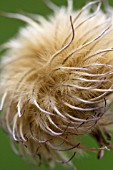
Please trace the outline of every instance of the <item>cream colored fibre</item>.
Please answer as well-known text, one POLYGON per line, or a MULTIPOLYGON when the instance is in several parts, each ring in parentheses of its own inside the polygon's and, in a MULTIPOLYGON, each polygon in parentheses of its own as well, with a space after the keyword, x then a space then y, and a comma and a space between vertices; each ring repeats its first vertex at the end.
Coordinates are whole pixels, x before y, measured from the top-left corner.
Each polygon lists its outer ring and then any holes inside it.
POLYGON ((98 158, 102 158, 104 149, 112 149, 112 147, 108 141, 111 137, 108 131, 113 129, 113 115, 111 108, 113 101, 113 25, 112 14, 102 12, 101 7, 101 2, 97 1, 90 2, 80 10, 76 11, 72 10, 72 1, 68 0, 68 7, 58 7, 48 1, 49 7, 54 8, 54 13, 48 20, 38 15, 31 18, 22 14, 2 14, 11 18, 16 18, 25 21, 28 25, 24 28, 20 29, 19 33, 13 39, 1 46, 1 49, 6 49, 6 51, 2 58, 0 67, 1 71, 0 76, 0 93, 1 99, 0 108, 2 112, 1 115, 1 124, 4 129, 9 135, 14 142, 13 149, 17 152, 14 147, 15 143, 17 142, 18 149, 24 158, 32 160, 34 164, 38 165, 42 162, 49 163, 53 162, 68 163, 71 165, 71 160, 75 155, 76 152, 80 152, 82 150, 98 151, 98 158), (93 136, 99 144, 99 148, 90 148, 79 142, 79 138, 87 134, 93 136), (107 136, 106 140, 103 136, 107 136))

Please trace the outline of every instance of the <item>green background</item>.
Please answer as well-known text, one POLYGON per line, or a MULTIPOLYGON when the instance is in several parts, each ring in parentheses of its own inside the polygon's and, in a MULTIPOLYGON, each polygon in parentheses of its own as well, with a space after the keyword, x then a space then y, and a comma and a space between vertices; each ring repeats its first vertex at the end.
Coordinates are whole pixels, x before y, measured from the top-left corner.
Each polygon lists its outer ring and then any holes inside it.
MULTIPOLYGON (((40 170, 44 170, 47 169, 43 166, 39 167, 41 168, 36 168, 26 162, 21 158, 19 156, 15 155, 11 149, 9 140, 7 135, 0 129, 0 170, 36 170, 36 169, 40 170)), ((0 13, 1 11, 10 12, 23 12, 34 13, 44 15, 44 16, 52 13, 52 11, 41 1, 43 0, 0 0, 0 13)), ((113 170, 113 151, 106 151, 105 155, 101 160, 97 160, 96 157, 97 155, 94 153, 89 153, 84 156, 76 158, 74 158, 74 164, 76 164, 77 169, 80 170, 113 170)), ((0 44, 1 44, 8 40, 13 36, 16 34, 20 27, 24 25, 24 23, 18 20, 6 18, 0 16, 0 44)), ((85 4, 87 2, 84 0, 75 0, 74 3, 74 8, 79 8, 85 4)), ((66 0, 53 0, 56 4, 61 5, 63 4, 66 5, 66 0)), ((56 166, 55 170, 59 169, 64 170, 69 169, 65 167, 65 168, 61 165, 56 165, 56 166)), ((87 142, 87 140, 90 145, 93 145, 94 141, 89 138, 86 137, 85 141, 87 142)), ((113 7, 113 0, 111 0, 110 3, 113 7)))

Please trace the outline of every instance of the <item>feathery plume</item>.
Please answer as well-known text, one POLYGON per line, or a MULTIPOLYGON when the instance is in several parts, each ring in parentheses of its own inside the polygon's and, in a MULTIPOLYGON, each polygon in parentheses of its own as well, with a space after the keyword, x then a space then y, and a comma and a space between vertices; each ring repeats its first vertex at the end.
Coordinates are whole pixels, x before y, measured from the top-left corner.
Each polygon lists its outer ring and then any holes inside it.
POLYGON ((71 162, 77 152, 78 154, 81 150, 97 152, 99 160, 104 154, 104 150, 109 150, 113 148, 113 146, 110 144, 111 138, 109 131, 113 131, 113 114, 111 109, 113 102, 113 23, 111 6, 110 8, 107 4, 104 13, 101 9, 102 1, 92 1, 85 5, 81 10, 75 11, 73 9, 73 0, 68 0, 68 7, 59 7, 48 0, 46 4, 54 11, 54 15, 49 17, 49 21, 37 15, 33 18, 17 13, 1 13, 6 17, 19 19, 27 23, 26 27, 21 29, 17 36, 1 46, 1 50, 6 48, 6 51, 2 58, 0 66, 1 71, 0 76, 0 97, 1 95, 0 110, 2 111, 1 118, 1 124, 4 130, 8 133, 12 140, 12 148, 17 154, 18 152, 26 159, 30 159, 34 165, 38 166, 43 162, 47 163, 51 166, 55 161, 64 164, 68 164, 74 168, 73 164, 71 162), (85 136, 87 133, 96 140, 99 146, 98 148, 91 148, 79 142, 79 137, 85 136))

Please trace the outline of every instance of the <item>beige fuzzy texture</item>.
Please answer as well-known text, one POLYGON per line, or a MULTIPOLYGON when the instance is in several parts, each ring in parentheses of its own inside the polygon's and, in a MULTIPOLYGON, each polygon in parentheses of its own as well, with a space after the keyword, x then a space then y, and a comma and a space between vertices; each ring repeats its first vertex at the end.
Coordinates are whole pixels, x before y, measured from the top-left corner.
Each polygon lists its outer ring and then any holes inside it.
MULTIPOLYGON (((38 22, 19 14, 9 14, 9 17, 19 18, 29 23, 27 27, 22 28, 17 36, 3 46, 8 49, 2 59, 1 66, 1 71, 0 75, 1 79, 0 86, 1 106, 1 110, 3 110, 2 119, 2 126, 15 142, 17 140, 20 152, 26 159, 29 154, 31 156, 35 164, 40 164, 40 160, 47 162, 57 161, 66 162, 68 156, 68 152, 62 152, 59 150, 71 150, 72 153, 78 152, 82 149, 88 149, 78 142, 79 137, 83 136, 86 134, 91 134, 108 129, 112 130, 113 114, 111 111, 111 106, 113 102, 113 32, 112 19, 100 10, 98 9, 100 4, 95 2, 79 11, 74 11, 69 8, 59 8, 47 21, 44 17, 34 16, 40 22, 38 22), (90 13, 90 8, 95 7, 96 4, 96 8, 93 14, 90 13), (37 161, 37 157, 39 157, 39 161, 37 161)), ((107 145, 102 144, 107 148, 107 145)))

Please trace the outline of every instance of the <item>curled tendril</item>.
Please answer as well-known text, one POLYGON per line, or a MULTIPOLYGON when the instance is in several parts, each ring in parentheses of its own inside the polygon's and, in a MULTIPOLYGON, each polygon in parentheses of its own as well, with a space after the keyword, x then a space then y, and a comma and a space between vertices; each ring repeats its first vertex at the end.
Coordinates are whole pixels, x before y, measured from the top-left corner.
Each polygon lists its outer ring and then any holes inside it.
POLYGON ((25 160, 28 160, 36 166, 40 166, 42 162, 47 162, 51 167, 51 163, 55 162, 64 164, 68 164, 71 168, 76 169, 71 162, 74 158, 76 153, 82 150, 87 151, 97 152, 97 159, 103 158, 104 150, 109 150, 113 149, 111 142, 112 138, 110 132, 108 131, 113 123, 113 116, 111 110, 113 102, 113 47, 112 38, 113 31, 112 14, 108 5, 106 2, 101 0, 90 2, 77 12, 73 10, 73 0, 67 0, 68 7, 59 7, 49 0, 44 0, 47 5, 55 14, 47 20, 39 16, 35 16, 35 20, 23 14, 16 13, 16 14, 3 12, 1 15, 11 18, 19 19, 27 23, 29 25, 21 30, 18 37, 0 46, 0 51, 5 50, 7 51, 0 65, 1 76, 0 89, 0 109, 3 113, 1 119, 0 124, 10 136, 14 143, 11 144, 13 149, 16 154, 20 154, 25 160), (98 145, 97 148, 86 146, 79 142, 79 137, 83 137, 87 134, 95 139, 98 145), (105 13, 101 11, 101 5, 104 4, 104 9, 105 13))

